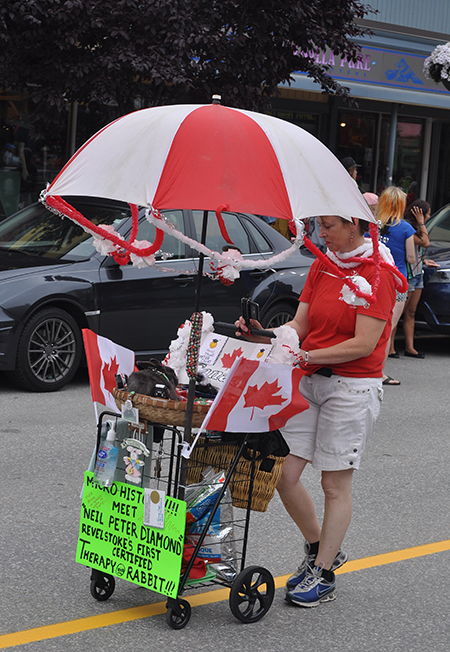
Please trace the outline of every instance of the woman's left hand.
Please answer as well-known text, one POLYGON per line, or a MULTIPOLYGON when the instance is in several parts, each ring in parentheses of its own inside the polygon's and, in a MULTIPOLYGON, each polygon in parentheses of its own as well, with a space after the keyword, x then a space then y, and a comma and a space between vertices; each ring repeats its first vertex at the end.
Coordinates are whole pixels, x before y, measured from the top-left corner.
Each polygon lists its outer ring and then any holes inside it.
POLYGON ((411 211, 416 219, 417 222, 420 226, 420 224, 424 224, 425 220, 424 213, 423 215, 423 210, 417 206, 412 206, 411 211))
POLYGON ((241 315, 239 319, 235 322, 236 330, 235 337, 245 337, 249 341, 255 343, 260 343, 264 344, 271 343, 271 339, 264 336, 252 335, 251 328, 258 330, 260 330, 264 327, 255 319, 250 319, 250 329, 246 324, 244 319, 241 315))
POLYGON ((439 268, 441 265, 430 259, 425 259, 424 258, 423 263, 427 268, 439 268))

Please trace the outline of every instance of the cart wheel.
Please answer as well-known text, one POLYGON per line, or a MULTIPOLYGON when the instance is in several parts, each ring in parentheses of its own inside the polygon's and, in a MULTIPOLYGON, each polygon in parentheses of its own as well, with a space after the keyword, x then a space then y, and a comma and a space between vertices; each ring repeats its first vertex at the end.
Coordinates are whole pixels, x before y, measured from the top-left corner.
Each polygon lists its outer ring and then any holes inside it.
POLYGON ((250 623, 259 621, 267 612, 270 608, 274 597, 275 587, 273 577, 270 572, 262 567, 256 566, 251 566, 241 572, 234 581, 231 588, 229 599, 229 603, 232 614, 239 620, 245 623, 250 623))
POLYGON ((113 576, 97 572, 96 574, 91 576, 91 581, 90 586, 91 594, 96 600, 101 601, 105 601, 109 599, 113 593, 115 589, 115 580, 113 576))
POLYGON ((189 602, 183 599, 178 599, 176 606, 167 608, 166 617, 167 624, 173 629, 177 630, 182 629, 186 626, 190 619, 191 615, 191 607, 189 602))

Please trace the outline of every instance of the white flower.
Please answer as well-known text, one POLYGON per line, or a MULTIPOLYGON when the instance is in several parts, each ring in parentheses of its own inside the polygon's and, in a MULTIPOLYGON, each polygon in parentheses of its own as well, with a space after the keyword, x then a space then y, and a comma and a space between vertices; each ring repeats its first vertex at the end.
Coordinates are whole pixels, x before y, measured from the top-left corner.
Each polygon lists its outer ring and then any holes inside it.
MULTIPOLYGON (((352 290, 345 282, 341 291, 343 301, 352 306, 356 306, 361 305, 367 307, 368 305, 367 301, 364 298, 356 296, 352 290)), ((355 275, 350 278, 355 284, 358 288, 361 291, 370 296, 372 290, 371 286, 363 276, 355 275)))
MULTIPOLYGON (((189 380, 186 371, 186 360, 191 328, 191 324, 190 320, 186 320, 179 328, 177 332, 177 338, 170 343, 169 352, 162 363, 171 367, 176 372, 180 384, 186 384, 189 380)), ((211 313, 202 311, 203 318, 202 325, 202 341, 208 332, 214 332, 214 319, 211 313)))
POLYGON ((443 80, 448 81, 450 78, 450 42, 445 44, 439 45, 434 49, 430 56, 425 59, 423 71, 426 77, 438 83, 443 80))
POLYGON ((114 252, 119 248, 115 244, 110 241, 108 236, 112 235, 120 238, 120 235, 115 231, 113 225, 108 225, 102 224, 97 227, 106 232, 104 237, 97 235, 94 236, 93 245, 98 252, 103 255, 107 255, 114 252))
POLYGON ((220 259, 217 270, 220 278, 222 278, 231 283, 240 277, 240 271, 242 268, 241 264, 243 259, 240 251, 231 248, 223 253, 220 259))
MULTIPOLYGON (((155 259, 154 255, 150 255, 145 257, 141 257, 133 253, 130 254, 130 259, 134 267, 143 268, 154 265, 155 259)), ((151 247, 151 243, 145 240, 142 241, 137 241, 133 242, 133 247, 140 249, 151 247)))
POLYGON ((299 339, 298 335, 294 328, 286 324, 271 330, 276 334, 276 338, 272 341, 273 347, 266 360, 268 362, 278 364, 283 364, 292 366, 297 364, 300 350, 299 339))

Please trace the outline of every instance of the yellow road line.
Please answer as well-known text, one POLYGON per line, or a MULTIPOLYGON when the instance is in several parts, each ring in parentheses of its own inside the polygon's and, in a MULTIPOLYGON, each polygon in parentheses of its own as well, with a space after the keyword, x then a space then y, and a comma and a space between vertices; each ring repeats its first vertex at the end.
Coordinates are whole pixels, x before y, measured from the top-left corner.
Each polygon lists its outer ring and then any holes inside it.
MULTIPOLYGON (((62 636, 145 618, 165 613, 166 609, 166 601, 142 606, 103 614, 31 629, 9 634, 0 635, 0 649, 12 647, 38 641, 56 638, 62 636)), ((450 550, 450 539, 440 542, 428 544, 347 562, 336 574, 342 574, 384 565, 450 550)), ((225 588, 189 596, 189 603, 193 607, 205 604, 210 604, 228 599, 229 589, 225 588)), ((275 577, 275 588, 284 586, 289 575, 275 577)))
MULTIPOLYGON (((436 553, 450 550, 450 540, 445 540, 440 542, 423 545, 383 554, 364 558, 347 562, 344 566, 336 571, 336 574, 343 574, 402 561, 409 559, 416 558, 436 553)), ((289 575, 286 575, 275 578, 275 584, 276 588, 284 586, 289 575)))

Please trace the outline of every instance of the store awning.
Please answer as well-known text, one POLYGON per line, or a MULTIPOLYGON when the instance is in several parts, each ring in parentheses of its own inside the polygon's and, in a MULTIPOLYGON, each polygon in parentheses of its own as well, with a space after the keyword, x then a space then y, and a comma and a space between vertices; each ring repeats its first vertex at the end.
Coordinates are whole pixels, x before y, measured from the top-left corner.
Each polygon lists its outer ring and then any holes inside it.
MULTIPOLYGON (((425 106, 450 109, 450 92, 444 89, 435 92, 417 91, 389 86, 381 86, 375 83, 371 84, 361 83, 345 80, 338 80, 341 84, 350 88, 351 95, 356 98, 367 99, 425 106)), ((305 75, 297 74, 293 74, 294 80, 289 87, 286 83, 280 87, 284 88, 299 89, 310 92, 322 93, 320 85, 305 75)))

